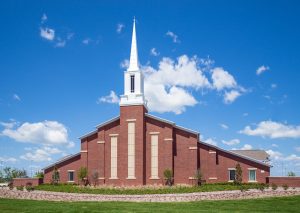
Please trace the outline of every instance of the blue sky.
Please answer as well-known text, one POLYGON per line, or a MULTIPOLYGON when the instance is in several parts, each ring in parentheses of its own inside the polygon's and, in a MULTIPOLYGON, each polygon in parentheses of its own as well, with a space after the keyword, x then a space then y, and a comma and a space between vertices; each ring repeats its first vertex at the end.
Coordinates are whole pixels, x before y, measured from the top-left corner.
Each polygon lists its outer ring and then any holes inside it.
POLYGON ((93 129, 98 124, 119 114, 118 98, 123 92, 123 74, 129 57, 133 16, 137 18, 137 35, 140 65, 146 76, 146 95, 151 113, 173 121, 180 125, 200 132, 202 140, 219 146, 225 149, 266 149, 271 156, 273 166, 272 175, 281 175, 289 171, 293 171, 300 175, 300 163, 299 70, 300 6, 297 1, 253 1, 249 2, 231 1, 187 1, 183 2, 165 1, 88 1, 7 1, 0 5, 0 125, 0 166, 10 166, 27 169, 30 173, 66 155, 78 152, 80 145, 78 137, 93 129))

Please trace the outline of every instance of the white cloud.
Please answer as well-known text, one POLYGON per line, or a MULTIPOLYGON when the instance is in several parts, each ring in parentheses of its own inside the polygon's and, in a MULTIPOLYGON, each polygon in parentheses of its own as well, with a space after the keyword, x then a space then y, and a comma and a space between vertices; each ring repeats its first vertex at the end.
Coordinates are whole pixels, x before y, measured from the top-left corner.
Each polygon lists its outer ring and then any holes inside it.
POLYGON ((228 125, 224 124, 220 124, 220 126, 224 129, 228 129, 229 128, 228 125))
POLYGON ((238 139, 233 139, 229 141, 222 140, 222 143, 227 145, 230 146, 236 145, 240 143, 240 140, 238 139))
POLYGON ((277 84, 271 84, 271 88, 273 89, 277 88, 277 84))
POLYGON ((117 27, 116 31, 119 35, 125 27, 125 25, 121 23, 120 23, 116 25, 118 26, 117 27))
POLYGON ((270 69, 268 66, 261 65, 263 66, 258 67, 256 71, 256 74, 259 75, 266 71, 270 69))
POLYGON ((280 138, 300 138, 300 126, 294 126, 272 121, 262 121, 253 129, 249 126, 247 126, 242 130, 239 132, 250 136, 255 136, 268 137, 273 139, 280 138))
POLYGON ((165 34, 168 36, 172 38, 173 43, 180 43, 180 40, 179 40, 177 35, 174 33, 170 31, 169 31, 165 34))
POLYGON ((157 52, 156 48, 152 48, 150 51, 150 54, 154 56, 158 56, 159 54, 159 52, 157 52))
POLYGON ((22 125, 15 129, 9 128, 5 128, 1 133, 2 136, 6 136, 15 140, 19 142, 26 143, 40 144, 49 145, 65 145, 69 147, 75 146, 73 142, 69 141, 67 128, 62 124, 56 121, 45 121, 41 122, 33 123, 26 122, 22 124, 22 125))
POLYGON ((126 59, 124 60, 120 63, 120 67, 124 69, 127 69, 129 66, 129 61, 130 60, 126 59))
POLYGON ((233 90, 229 92, 225 92, 224 97, 224 103, 229 104, 233 102, 240 96, 241 96, 241 93, 240 92, 236 90, 233 90))
POLYGON ((52 155, 62 153, 62 151, 56 148, 46 147, 42 147, 44 148, 38 148, 31 152, 27 152, 26 154, 20 156, 21 159, 36 162, 40 162, 51 161, 52 159, 51 157, 52 155))
POLYGON ((65 47, 66 43, 66 40, 62 40, 61 38, 58 38, 56 43, 55 46, 56 47, 65 47))
POLYGON ((240 149, 243 150, 250 150, 254 148, 250 145, 248 144, 246 144, 240 149))
POLYGON ((224 70, 224 69, 220 67, 217 67, 212 70, 212 75, 213 85, 218 91, 222 90, 226 88, 228 89, 237 87, 237 84, 234 78, 229 72, 224 70))
POLYGON ((281 153, 277 151, 269 150, 265 151, 269 154, 271 159, 277 160, 282 159, 283 156, 282 153, 281 153))
POLYGON ((16 163, 17 161, 17 159, 12 157, 0 157, 0 162, 11 163, 16 163))
POLYGON ((13 97, 14 100, 21 101, 21 98, 16 94, 14 94, 13 97))
POLYGON ((279 146, 277 144, 273 144, 270 146, 275 147, 277 148, 279 146))
POLYGON ((246 117, 250 114, 248 113, 243 113, 243 116, 246 117))
POLYGON ((217 142, 213 139, 212 138, 208 138, 204 140, 203 141, 203 142, 216 146, 217 146, 217 142))
POLYGON ((12 128, 18 124, 18 122, 17 122, 13 120, 9 122, 0 122, 0 125, 4 127, 5 128, 11 129, 12 128))
POLYGON ((55 30, 50 28, 46 28, 48 27, 44 28, 40 28, 40 36, 45 39, 51 41, 53 41, 55 37, 55 30))
POLYGON ((118 104, 120 100, 119 99, 119 98, 114 91, 110 91, 110 94, 108 96, 104 96, 98 99, 97 103, 100 104, 101 102, 108 103, 118 104))
POLYGON ((42 17, 41 18, 41 22, 42 24, 48 20, 46 19, 48 19, 46 14, 44 13, 42 17))
POLYGON ((91 41, 91 39, 89 38, 85 38, 87 39, 82 40, 82 43, 86 45, 88 45, 91 41))

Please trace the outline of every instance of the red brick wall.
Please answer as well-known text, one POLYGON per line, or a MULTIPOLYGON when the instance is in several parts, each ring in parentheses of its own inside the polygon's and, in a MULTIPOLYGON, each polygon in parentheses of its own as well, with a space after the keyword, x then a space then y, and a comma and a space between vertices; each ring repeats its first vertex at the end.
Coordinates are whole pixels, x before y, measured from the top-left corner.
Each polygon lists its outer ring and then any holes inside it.
POLYGON ((266 183, 266 178, 270 173, 270 167, 233 155, 214 148, 200 142, 200 169, 206 182, 227 182, 229 179, 229 175, 228 168, 235 168, 237 163, 241 164, 242 172, 242 176, 243 182, 248 182, 249 168, 256 168, 256 178, 257 182, 266 183))
POLYGON ((270 184, 275 184, 279 186, 286 185, 290 187, 300 187, 300 177, 267 177, 267 183, 270 184))
MULTIPOLYGON (((74 157, 56 165, 60 175, 60 182, 63 183, 67 183, 68 181, 68 170, 75 170, 74 175, 74 182, 77 183, 78 183, 77 173, 80 167, 83 165, 81 161, 81 155, 79 155, 74 157)), ((52 175, 54 167, 50 167, 44 171, 44 183, 51 183, 52 181, 52 175)))
POLYGON ((31 182, 32 186, 37 186, 43 183, 43 179, 41 178, 14 178, 13 181, 13 185, 14 187, 21 186, 26 186, 29 182, 30 184, 31 182))

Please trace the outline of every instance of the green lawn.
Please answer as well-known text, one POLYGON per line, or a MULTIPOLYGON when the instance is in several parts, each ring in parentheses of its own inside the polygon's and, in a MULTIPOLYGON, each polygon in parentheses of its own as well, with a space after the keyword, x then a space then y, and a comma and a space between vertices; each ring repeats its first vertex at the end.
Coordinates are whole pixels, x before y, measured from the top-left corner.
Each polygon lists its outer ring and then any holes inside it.
POLYGON ((219 201, 206 201, 182 203, 144 203, 122 202, 62 202, 40 201, 22 200, 0 199, 0 212, 31 212, 29 213, 36 212, 158 212, 156 213, 165 212, 300 212, 300 196, 295 196, 291 197, 271 198, 263 199, 241 200, 219 201))
MULTIPOLYGON (((240 190, 241 186, 239 186, 232 183, 218 183, 216 184, 205 184, 201 186, 197 187, 196 186, 192 187, 188 186, 177 186, 157 188, 146 188, 148 187, 140 188, 113 188, 105 187, 101 188, 79 187, 75 185, 67 184, 62 184, 56 185, 46 184, 40 185, 35 188, 37 190, 54 191, 59 192, 78 193, 101 194, 159 194, 182 193, 204 192, 213 191, 236 190, 240 190)), ((243 184, 242 187, 245 189, 258 188, 263 184, 243 184)))

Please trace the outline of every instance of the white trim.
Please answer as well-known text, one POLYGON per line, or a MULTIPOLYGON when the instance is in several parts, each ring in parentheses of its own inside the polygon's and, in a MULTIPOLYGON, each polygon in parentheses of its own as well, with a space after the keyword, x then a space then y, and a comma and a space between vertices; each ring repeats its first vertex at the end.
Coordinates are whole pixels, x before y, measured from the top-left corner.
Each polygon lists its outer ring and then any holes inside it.
POLYGON ((120 117, 121 116, 116 116, 118 117, 115 117, 102 123, 95 126, 95 128, 99 129, 100 128, 106 125, 107 124, 111 123, 119 119, 120 117))
POLYGON ((100 177, 97 179, 102 180, 106 179, 104 178, 106 177, 100 177))
POLYGON ((160 134, 160 132, 149 132, 150 135, 156 135, 160 134))
POLYGON ((197 150, 199 148, 197 147, 189 147, 189 150, 197 150))
POLYGON ((153 180, 159 180, 161 178, 157 177, 151 177, 148 179, 153 180))
POLYGON ((195 177, 190 177, 187 179, 192 180, 198 179, 195 177))
POLYGON ((106 142, 104 141, 97 141, 98 144, 104 144, 106 142))
POLYGON ((249 183, 256 183, 258 181, 254 180, 256 181, 252 180, 248 180, 249 183))
POLYGON ((66 181, 69 183, 74 183, 76 181, 66 181))
POLYGON ((216 151, 209 151, 209 154, 216 154, 216 151))
POLYGON ((228 170, 236 170, 236 168, 228 168, 228 170))
POLYGON ((219 178, 215 177, 209 177, 209 180, 217 180, 219 178))
POLYGON ((261 170, 261 173, 265 173, 265 170, 261 170))
POLYGON ((173 138, 165 138, 164 141, 173 141, 173 138))
POLYGON ((135 119, 126 119, 127 122, 135 122, 137 120, 135 119))
POLYGON ((81 150, 80 153, 87 153, 89 151, 87 150, 81 150))
POLYGON ((120 135, 117 133, 112 133, 114 134, 109 134, 110 137, 114 137, 120 135))
POLYGON ((248 170, 257 170, 257 168, 248 168, 248 170))
POLYGON ((251 168, 253 169, 248 169, 248 182, 257 182, 257 174, 256 170, 258 169, 255 168, 251 168), (255 179, 254 180, 250 180, 250 171, 255 171, 255 179))
POLYGON ((98 132, 96 131, 98 130, 95 130, 91 131, 79 137, 80 140, 88 137, 98 132))
POLYGON ((75 170, 66 170, 69 172, 75 172, 75 170))
POLYGON ((48 166, 43 168, 42 170, 45 170, 54 166, 61 163, 73 158, 74 157, 76 157, 80 155, 80 151, 79 153, 72 155, 71 155, 64 157, 61 159, 52 164, 51 164, 48 166))
POLYGON ((125 179, 130 180, 135 180, 137 178, 135 177, 128 177, 125 179))

